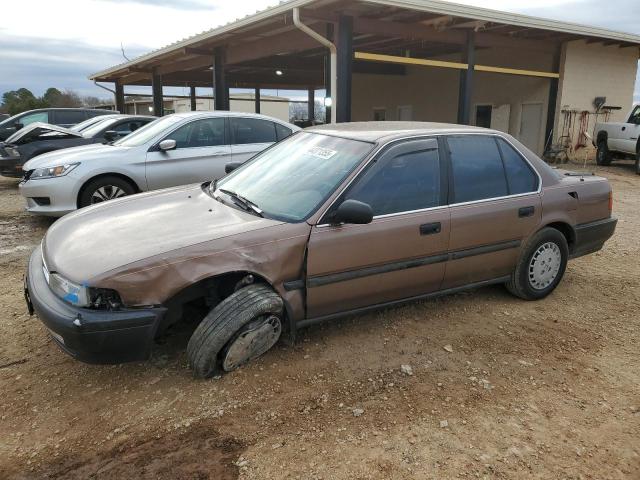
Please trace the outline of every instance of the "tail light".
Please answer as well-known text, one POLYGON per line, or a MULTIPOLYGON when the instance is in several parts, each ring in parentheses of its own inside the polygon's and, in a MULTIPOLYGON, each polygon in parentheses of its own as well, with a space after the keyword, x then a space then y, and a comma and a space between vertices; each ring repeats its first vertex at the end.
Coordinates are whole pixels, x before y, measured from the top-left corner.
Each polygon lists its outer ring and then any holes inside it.
POLYGON ((609 192, 609 197, 608 206, 610 216, 612 214, 613 206, 613 193, 611 189, 609 192))

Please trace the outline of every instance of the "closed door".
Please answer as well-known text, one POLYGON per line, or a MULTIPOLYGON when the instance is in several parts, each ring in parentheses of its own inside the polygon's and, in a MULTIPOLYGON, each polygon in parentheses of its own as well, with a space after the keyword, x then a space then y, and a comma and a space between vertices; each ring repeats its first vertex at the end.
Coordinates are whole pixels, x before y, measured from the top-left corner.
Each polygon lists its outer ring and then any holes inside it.
POLYGON ((505 133, 509 133, 510 115, 511 104, 505 104, 497 107, 493 107, 492 112, 490 127, 495 130, 501 131, 505 133))
POLYGON ((416 296, 439 289, 444 275, 449 232, 449 210, 444 203, 447 185, 442 183, 440 157, 436 138, 403 142, 393 146, 381 153, 334 204, 320 224, 312 229, 308 248, 307 271, 307 313, 309 317, 317 317, 416 296), (331 214, 345 199, 356 199, 372 206, 375 219, 368 225, 330 225, 331 214))
POLYGON ((447 141, 451 166, 452 187, 450 192, 451 214, 451 233, 449 245, 449 258, 443 288, 450 288, 495 279, 509 275, 515 267, 522 243, 539 225, 541 217, 541 199, 538 191, 539 178, 532 168, 513 146, 500 137, 479 135, 450 136, 447 141))
POLYGON ((169 151, 160 151, 156 144, 147 154, 146 163, 146 173, 147 183, 150 190, 185 184, 201 182, 219 178, 225 175, 225 165, 231 161, 231 149, 226 140, 224 118, 210 118, 195 120, 180 127, 162 139, 176 140, 176 148, 169 151))
POLYGON ((270 146, 277 141, 276 125, 273 122, 262 119, 245 117, 231 117, 229 120, 231 133, 232 143, 231 149, 234 162, 244 162, 270 146))
POLYGON ((519 136, 520 141, 531 150, 537 154, 540 154, 540 149, 542 130, 543 106, 540 102, 533 104, 523 104, 522 107, 521 122, 519 136))

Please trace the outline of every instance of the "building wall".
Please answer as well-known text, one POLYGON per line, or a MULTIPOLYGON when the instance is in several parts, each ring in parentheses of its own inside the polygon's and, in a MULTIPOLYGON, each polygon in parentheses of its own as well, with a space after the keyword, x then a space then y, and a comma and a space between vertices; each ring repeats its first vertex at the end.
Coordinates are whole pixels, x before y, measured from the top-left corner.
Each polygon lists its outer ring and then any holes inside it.
MULTIPOLYGON (((261 97, 261 114, 267 115, 284 121, 289 122, 289 102, 281 102, 270 101, 261 97)), ((231 111, 238 112, 255 113, 255 104, 252 97, 247 96, 248 100, 237 100, 231 99, 230 104, 231 111)), ((210 111, 214 110, 214 103, 213 99, 196 99, 196 110, 201 111, 210 111)), ((174 101, 174 106, 176 113, 190 111, 190 99, 178 99, 174 101)))
MULTIPOLYGON (((363 121, 372 120, 374 109, 386 108, 386 120, 398 120, 398 107, 412 105, 413 120, 452 123, 457 122, 460 71, 455 69, 414 66, 409 66, 405 76, 389 75, 354 74, 352 96, 352 121, 363 121)), ((522 105, 528 103, 542 103, 542 115, 540 121, 540 135, 536 145, 528 145, 533 150, 541 154, 544 147, 544 131, 548 101, 550 80, 543 78, 476 72, 475 77, 475 86, 472 98, 472 123, 475 122, 475 105, 491 105, 496 108, 508 105, 509 114, 507 132, 519 139, 522 105)), ((491 55, 484 52, 478 63, 514 67, 545 70, 549 67, 547 58, 540 58, 532 65, 518 63, 516 58, 506 60, 501 64, 492 61, 491 55)))

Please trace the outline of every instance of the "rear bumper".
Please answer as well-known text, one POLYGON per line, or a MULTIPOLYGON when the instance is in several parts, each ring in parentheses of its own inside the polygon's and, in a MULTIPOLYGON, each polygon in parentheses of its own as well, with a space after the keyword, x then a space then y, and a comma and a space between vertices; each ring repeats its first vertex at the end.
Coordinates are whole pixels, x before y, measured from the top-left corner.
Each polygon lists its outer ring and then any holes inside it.
POLYGON ((21 159, 21 157, 2 157, 0 160, 0 175, 7 177, 15 178, 19 178, 23 176, 22 164, 24 163, 21 159))
POLYGON ((57 344, 66 352, 78 360, 89 363, 111 364, 148 359, 150 355, 155 332, 166 311, 166 308, 133 309, 114 311, 104 311, 75 307, 63 301, 52 292, 44 276, 41 250, 39 246, 31 255, 25 281, 25 296, 29 310, 34 311, 49 331, 57 344))
POLYGON ((610 218, 576 226, 575 230, 576 234, 576 238, 573 250, 571 254, 571 258, 575 258, 595 252, 601 249, 606 241, 614 234, 617 223, 617 218, 610 218))

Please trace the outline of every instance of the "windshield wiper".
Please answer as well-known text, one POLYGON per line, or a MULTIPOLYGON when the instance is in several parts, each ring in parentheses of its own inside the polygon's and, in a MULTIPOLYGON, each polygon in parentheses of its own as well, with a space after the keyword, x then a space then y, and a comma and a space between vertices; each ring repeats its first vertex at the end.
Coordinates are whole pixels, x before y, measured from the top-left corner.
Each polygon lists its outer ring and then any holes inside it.
POLYGON ((235 203, 246 211, 253 211, 257 216, 263 217, 263 211, 256 205, 252 202, 245 198, 235 192, 229 190, 223 189, 219 189, 219 190, 232 198, 235 203))

